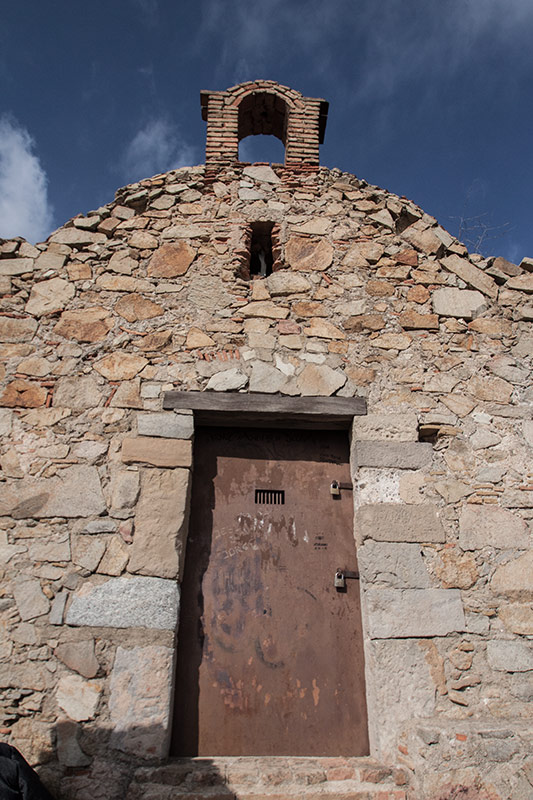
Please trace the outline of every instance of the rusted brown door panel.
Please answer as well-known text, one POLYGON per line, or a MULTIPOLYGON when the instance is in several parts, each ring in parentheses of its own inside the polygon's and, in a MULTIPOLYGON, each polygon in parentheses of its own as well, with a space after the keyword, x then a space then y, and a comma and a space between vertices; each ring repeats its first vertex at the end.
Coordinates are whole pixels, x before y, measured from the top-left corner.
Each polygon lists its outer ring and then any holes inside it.
POLYGON ((201 428, 196 438, 192 512, 183 585, 179 637, 173 753, 179 755, 365 755, 368 751, 363 655, 358 580, 348 580, 346 593, 333 588, 336 568, 357 569, 352 522, 352 492, 343 489, 335 500, 330 493, 330 481, 350 482, 346 433, 201 428))

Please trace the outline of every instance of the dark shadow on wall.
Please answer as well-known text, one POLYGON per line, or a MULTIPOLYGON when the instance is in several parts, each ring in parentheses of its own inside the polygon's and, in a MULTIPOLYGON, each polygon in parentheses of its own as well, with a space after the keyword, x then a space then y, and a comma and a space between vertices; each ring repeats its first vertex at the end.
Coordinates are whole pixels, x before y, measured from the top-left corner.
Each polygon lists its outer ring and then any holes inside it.
POLYGON ((179 796, 185 799, 189 795, 196 798, 206 789, 206 795, 221 800, 236 800, 236 795, 228 788, 226 777, 213 760, 208 758, 176 758, 166 759, 148 758, 135 751, 135 743, 147 745, 165 740, 166 733, 158 726, 136 726, 121 731, 120 741, 128 748, 127 752, 112 746, 117 733, 96 723, 79 723, 66 720, 57 723, 53 730, 54 752, 48 749, 24 754, 21 741, 16 745, 24 757, 33 764, 43 784, 56 800, 141 800, 147 797, 165 800, 171 788, 179 788, 179 796))

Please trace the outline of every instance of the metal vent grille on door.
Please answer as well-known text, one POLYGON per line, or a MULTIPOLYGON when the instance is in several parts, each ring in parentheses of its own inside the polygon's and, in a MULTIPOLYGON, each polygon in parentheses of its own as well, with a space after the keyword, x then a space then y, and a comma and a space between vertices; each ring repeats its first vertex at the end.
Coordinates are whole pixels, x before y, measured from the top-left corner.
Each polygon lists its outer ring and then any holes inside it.
POLYGON ((285 494, 284 490, 255 489, 255 504, 281 505, 285 503, 285 494))

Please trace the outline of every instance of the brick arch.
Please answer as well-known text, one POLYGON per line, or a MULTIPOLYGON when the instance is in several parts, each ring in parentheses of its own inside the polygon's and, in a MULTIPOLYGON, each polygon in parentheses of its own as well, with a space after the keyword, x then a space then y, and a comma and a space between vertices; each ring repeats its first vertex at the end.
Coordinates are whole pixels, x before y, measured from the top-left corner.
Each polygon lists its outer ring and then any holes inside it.
POLYGON ((274 135, 285 144, 285 167, 292 169, 317 169, 319 162, 319 144, 323 141, 327 117, 328 102, 317 98, 305 98, 297 91, 271 81, 254 81, 237 85, 221 92, 201 92, 202 116, 207 122, 206 155, 206 173, 211 176, 225 167, 238 162, 238 142, 247 136, 261 134, 274 135))

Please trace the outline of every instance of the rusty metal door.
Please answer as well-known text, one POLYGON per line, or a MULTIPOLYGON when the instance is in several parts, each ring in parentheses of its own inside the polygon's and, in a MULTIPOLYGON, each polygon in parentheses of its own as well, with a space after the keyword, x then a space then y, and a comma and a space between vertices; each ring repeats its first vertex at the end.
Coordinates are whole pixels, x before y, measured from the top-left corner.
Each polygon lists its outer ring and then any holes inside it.
POLYGON ((340 431, 272 430, 203 428, 196 435, 192 510, 182 591, 172 751, 173 755, 368 755, 367 726, 359 588, 358 578, 347 579, 345 590, 334 588, 336 568, 357 572, 353 527, 353 492, 342 487, 338 496, 331 496, 330 482, 350 483, 347 433, 340 431))

